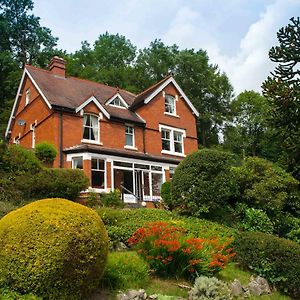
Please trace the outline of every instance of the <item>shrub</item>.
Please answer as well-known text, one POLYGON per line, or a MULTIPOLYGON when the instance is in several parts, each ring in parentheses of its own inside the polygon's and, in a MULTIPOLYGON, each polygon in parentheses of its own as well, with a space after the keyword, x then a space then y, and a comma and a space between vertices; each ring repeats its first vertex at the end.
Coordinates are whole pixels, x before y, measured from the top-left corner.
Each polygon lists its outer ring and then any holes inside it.
POLYGON ((285 239, 262 233, 256 232, 242 232, 237 235, 234 244, 235 250, 237 254, 236 258, 239 264, 252 270, 261 276, 265 277, 270 282, 276 285, 281 290, 288 293, 296 299, 299 299, 300 295, 300 246, 296 243, 285 239))
POLYGON ((10 145, 3 154, 3 158, 4 163, 2 166, 2 170, 9 173, 16 174, 25 173, 23 172, 34 174, 41 170, 42 166, 41 162, 39 160, 35 155, 33 151, 24 148, 18 145, 10 145))
POLYGON ((12 291, 6 288, 0 288, 0 299, 3 300, 42 300, 41 298, 32 294, 27 294, 23 295, 19 293, 12 291))
MULTIPOLYGON (((289 197, 298 190, 298 181, 285 171, 269 161, 256 157, 247 157, 242 166, 232 168, 232 174, 239 187, 238 198, 239 196, 240 201, 245 203, 250 207, 264 210, 271 219, 274 218, 284 210, 290 201, 289 197)), ((298 201, 299 204, 300 198, 293 200, 293 202, 298 201)))
POLYGON ((144 288, 147 284, 149 280, 149 267, 143 259, 138 256, 136 252, 113 252, 109 253, 107 262, 103 276, 102 281, 102 285, 111 289, 116 290, 125 290, 129 288, 133 289, 136 288, 144 288))
POLYGON ((226 283, 214 277, 211 277, 201 276, 196 278, 195 283, 193 287, 189 293, 189 299, 196 300, 228 300, 233 299, 230 288, 229 287, 226 283))
POLYGON ((31 292, 46 299, 79 299, 88 293, 97 286, 104 270, 108 245, 107 233, 99 216, 92 210, 84 206, 62 199, 45 199, 29 204, 6 215, 0 221, 0 286, 6 286, 11 289, 23 293, 31 292))
POLYGON ((172 197, 175 206, 179 208, 181 212, 198 216, 204 213, 213 213, 221 210, 228 204, 228 200, 235 194, 235 185, 230 175, 228 176, 230 167, 236 163, 235 156, 229 153, 214 150, 204 149, 205 150, 200 150, 189 155, 180 163, 176 170, 172 180, 172 197))
POLYGON ((273 233, 274 228, 273 224, 265 212, 259 209, 249 208, 245 210, 245 216, 241 225, 245 230, 252 231, 258 231, 268 233, 273 233))
POLYGON ((124 203, 121 198, 121 194, 120 190, 116 189, 115 190, 108 193, 102 193, 100 197, 100 199, 103 205, 106 207, 120 208, 124 207, 124 203))
POLYGON ((159 221, 157 222, 149 223, 140 228, 129 238, 128 242, 130 246, 135 246, 138 252, 149 264, 151 268, 159 275, 172 275, 189 278, 195 276, 195 274, 204 274, 206 275, 213 274, 224 268, 228 261, 233 255, 232 248, 228 248, 230 241, 221 244, 217 238, 204 239, 186 236, 186 231, 182 228, 176 227, 171 225, 166 222, 159 221))
POLYGON ((48 165, 52 164, 57 154, 57 150, 56 150, 55 146, 47 142, 40 142, 42 143, 38 143, 35 148, 35 154, 39 160, 48 165))
POLYGON ((161 187, 161 196, 164 204, 171 210, 173 209, 173 202, 171 196, 171 181, 167 181, 163 183, 161 187))

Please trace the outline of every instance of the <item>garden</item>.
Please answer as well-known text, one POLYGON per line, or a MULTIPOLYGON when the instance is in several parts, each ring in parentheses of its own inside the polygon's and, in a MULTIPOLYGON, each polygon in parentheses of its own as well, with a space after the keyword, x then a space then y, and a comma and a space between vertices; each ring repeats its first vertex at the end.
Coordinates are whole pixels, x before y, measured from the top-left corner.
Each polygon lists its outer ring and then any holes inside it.
POLYGON ((0 150, 0 299, 85 299, 89 300, 106 299, 230 299, 300 299, 300 293, 300 205, 298 181, 278 166, 260 158, 252 157, 241 159, 230 153, 216 150, 200 150, 190 155, 177 167, 173 180, 162 185, 162 196, 165 209, 129 209, 124 206, 117 191, 98 198, 91 192, 85 205, 74 202, 80 191, 87 188, 88 182, 80 170, 64 170, 48 169, 52 155, 47 144, 39 154, 14 145, 8 147, 2 144, 0 150))

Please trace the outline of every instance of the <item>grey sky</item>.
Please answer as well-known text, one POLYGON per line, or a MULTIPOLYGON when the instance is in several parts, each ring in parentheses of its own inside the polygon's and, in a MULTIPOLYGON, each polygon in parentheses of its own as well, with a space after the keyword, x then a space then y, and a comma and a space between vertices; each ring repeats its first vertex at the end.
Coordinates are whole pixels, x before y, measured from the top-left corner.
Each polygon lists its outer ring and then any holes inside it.
POLYGON ((147 47, 155 38, 160 38, 166 44, 176 44, 183 48, 206 49, 212 63, 218 64, 221 70, 226 72, 237 93, 247 89, 252 89, 259 91, 262 83, 274 67, 268 59, 268 51, 271 46, 277 43, 276 33, 280 27, 287 25, 292 16, 296 17, 300 15, 300 0, 172 0, 119 0, 114 1, 90 0, 83 1, 61 0, 35 0, 34 14, 41 17, 41 24, 50 28, 55 36, 59 37, 59 47, 71 53, 81 48, 81 41, 86 40, 92 44, 102 32, 117 33, 124 35, 135 45, 139 48, 147 47))

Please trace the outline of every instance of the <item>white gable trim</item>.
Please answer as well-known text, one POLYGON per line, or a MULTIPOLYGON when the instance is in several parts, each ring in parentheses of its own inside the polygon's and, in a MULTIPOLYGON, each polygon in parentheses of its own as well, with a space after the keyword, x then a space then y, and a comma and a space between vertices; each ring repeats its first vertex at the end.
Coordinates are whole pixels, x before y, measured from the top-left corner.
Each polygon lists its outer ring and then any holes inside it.
POLYGON ((159 93, 168 85, 171 83, 173 83, 176 88, 182 96, 185 101, 186 101, 188 105, 196 116, 198 117, 199 115, 199 113, 188 98, 180 87, 177 83, 173 77, 171 77, 167 80, 161 85, 152 93, 144 100, 144 103, 147 104, 159 93))
POLYGON ((37 84, 34 80, 33 78, 27 69, 25 67, 25 72, 27 76, 28 74, 28 76, 34 85, 35 87, 38 91, 46 103, 50 110, 51 108, 52 110, 52 107, 50 103, 41 90, 37 84))
POLYGON ((95 96, 91 96, 91 97, 86 100, 86 101, 76 108, 76 113, 77 113, 90 103, 93 102, 106 117, 108 119, 110 119, 110 115, 109 114, 97 99, 95 96))
POLYGON ((8 135, 10 132, 12 121, 14 118, 14 114, 15 114, 18 103, 19 102, 20 92, 22 88, 25 77, 25 75, 27 75, 29 79, 30 79, 34 86, 38 91, 46 103, 49 108, 51 109, 52 107, 50 103, 42 92, 41 90, 25 66, 18 89, 15 99, 11 114, 9 119, 7 129, 6 127, 5 137, 8 137, 8 135))
POLYGON ((125 100, 123 98, 119 93, 116 93, 113 97, 106 101, 108 102, 104 103, 107 105, 111 105, 112 106, 121 108, 125 109, 129 107, 125 100), (125 107, 115 106, 117 105, 112 105, 111 102, 113 102, 115 98, 116 98, 119 97, 122 103, 125 107))

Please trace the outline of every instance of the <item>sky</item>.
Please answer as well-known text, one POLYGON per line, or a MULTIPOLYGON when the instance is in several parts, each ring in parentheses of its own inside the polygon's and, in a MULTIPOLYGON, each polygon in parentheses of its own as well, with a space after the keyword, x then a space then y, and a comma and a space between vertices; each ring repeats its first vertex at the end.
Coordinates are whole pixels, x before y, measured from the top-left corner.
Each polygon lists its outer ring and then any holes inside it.
POLYGON ((118 33, 124 36, 140 49, 149 46, 150 42, 156 39, 160 39, 167 45, 177 44, 181 49, 190 48, 206 50, 210 59, 210 63, 218 65, 221 71, 227 73, 236 95, 245 90, 254 90, 261 93, 261 85, 276 65, 268 59, 268 50, 278 43, 276 36, 277 31, 288 24, 290 18, 300 16, 300 0, 117 0, 113 1, 93 0, 34 0, 34 14, 40 17, 41 25, 51 29, 53 35, 59 38, 58 47, 72 53, 81 48, 81 42, 85 40, 93 44, 100 34, 107 32, 114 34, 118 33))

